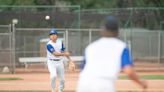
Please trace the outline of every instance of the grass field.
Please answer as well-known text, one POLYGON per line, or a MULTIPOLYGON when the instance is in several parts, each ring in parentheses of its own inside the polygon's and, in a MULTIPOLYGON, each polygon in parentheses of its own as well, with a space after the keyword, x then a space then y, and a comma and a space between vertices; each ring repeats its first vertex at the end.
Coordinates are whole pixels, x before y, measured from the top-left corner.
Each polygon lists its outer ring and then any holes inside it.
MULTIPOLYGON (((0 92, 52 92, 50 91, 41 91, 29 90, 19 91, 15 90, 17 91, 10 91, 0 90, 0 92)), ((66 92, 76 92, 74 91, 63 91, 66 92)))
POLYGON ((0 78, 0 81, 11 80, 24 80, 22 78, 12 77, 10 78, 0 78))
MULTIPOLYGON (((0 90, 0 92, 52 92, 50 91, 33 91, 31 90, 32 91, 29 90, 25 91, 27 90, 21 91, 8 91, 0 90)), ((140 91, 116 91, 119 92, 142 92, 140 91)), ((74 91, 63 91, 66 92, 76 92, 74 91)), ((148 92, 150 91, 145 91, 148 92)), ((154 92, 154 91, 153 90, 153 92, 154 92)))
MULTIPOLYGON (((18 91, 10 91, 4 90, 0 90, 0 92, 51 92, 49 91, 34 91, 30 90, 18 91)), ((65 91, 68 92, 72 92, 70 91, 65 91)))
MULTIPOLYGON (((164 75, 157 74, 159 75, 140 75, 141 79, 146 79, 150 80, 148 79, 153 80, 158 80, 156 81, 160 80, 164 80, 164 75)), ((38 90, 29 90, 31 89, 27 90, 21 90, 23 91, 15 90, 17 91, 12 90, 8 89, 10 90, 6 89, 8 90, 0 90, 0 92, 52 92, 50 90, 44 91, 40 90, 36 91, 38 90)), ((12 81, 17 80, 25 80, 23 78, 15 77, 9 77, 5 78, 0 78, 0 81, 3 81, 8 80, 6 81, 10 80, 8 81, 12 80, 10 81, 14 80, 12 81)), ((130 91, 122 91, 120 90, 116 92, 144 92, 142 91, 135 91, 132 89, 128 90, 130 91)), ((120 78, 118 79, 124 80, 128 79, 128 77, 124 75, 122 75, 118 77, 120 78)), ((162 91, 145 91, 148 92, 164 92, 162 91)), ((74 91, 63 91, 66 92, 76 92, 74 91)))
MULTIPOLYGON (((158 80, 164 80, 164 75, 141 75, 141 77, 140 75, 141 79, 145 79, 158 80)), ((24 80, 21 78, 16 77, 12 77, 10 78, 0 78, 0 81, 11 80, 24 80)), ((123 79, 124 80, 128 79, 128 77, 124 75, 119 76, 119 79, 123 79)))
MULTIPOLYGON (((145 79, 158 80, 164 80, 164 75, 141 75, 140 77, 141 79, 145 79)), ((119 79, 128 79, 128 77, 124 75, 120 76, 119 75, 119 79)))

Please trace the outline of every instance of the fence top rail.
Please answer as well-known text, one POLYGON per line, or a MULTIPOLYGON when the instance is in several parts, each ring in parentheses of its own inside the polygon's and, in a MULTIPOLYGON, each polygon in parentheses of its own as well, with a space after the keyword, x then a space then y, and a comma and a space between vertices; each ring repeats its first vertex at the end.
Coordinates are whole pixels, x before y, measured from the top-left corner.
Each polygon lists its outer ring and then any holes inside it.
POLYGON ((0 36, 10 36, 12 34, 10 33, 0 33, 0 36))
MULTIPOLYGON (((48 8, 61 7, 76 7, 80 8, 80 5, 22 5, 16 6, 18 5, 11 5, 13 6, 9 5, 0 5, 0 7, 5 7, 3 8, 9 7, 16 8, 14 7, 19 8, 23 8, 21 7, 30 8, 44 8, 42 7, 48 8)), ((96 10, 126 10, 124 9, 129 10, 138 9, 143 10, 152 9, 150 10, 159 9, 164 9, 164 7, 128 7, 126 8, 114 8, 106 9, 108 8, 98 9, 81 9, 81 11, 85 11, 96 10)))
POLYGON ((9 8, 7 7, 18 8, 24 8, 22 7, 27 8, 50 8, 63 7, 67 7, 65 8, 70 7, 78 7, 79 9, 80 5, 22 5, 18 6, 14 5, 10 6, 12 5, 0 5, 0 7, 9 8))
MULTIPOLYGON (((73 29, 67 28, 69 29, 65 28, 59 28, 56 30, 65 31, 100 31, 102 29, 73 29)), ((40 30, 41 31, 48 31, 52 29, 50 28, 16 28, 16 30, 21 31, 22 30, 27 31, 31 30, 36 31, 40 30)))
POLYGON ((130 7, 126 8, 115 8, 105 9, 107 8, 101 9, 81 9, 81 12, 92 11, 110 11, 123 10, 157 10, 161 9, 164 10, 164 7, 130 7))
MULTIPOLYGON (((78 29, 64 28, 57 28, 57 30, 62 31, 74 31, 78 32, 85 31, 100 31, 103 29, 88 28, 90 29, 78 29)), ((154 30, 156 31, 152 30, 148 30, 133 28, 135 29, 127 29, 129 30, 122 28, 120 30, 121 32, 125 31, 136 32, 146 32, 153 33, 164 32, 164 31, 158 30, 154 30)), ((50 28, 16 28, 17 31, 28 31, 30 30, 35 31, 39 31, 37 30, 42 31, 48 31, 52 29, 50 28)))
POLYGON ((0 27, 11 27, 8 25, 0 25, 0 27))

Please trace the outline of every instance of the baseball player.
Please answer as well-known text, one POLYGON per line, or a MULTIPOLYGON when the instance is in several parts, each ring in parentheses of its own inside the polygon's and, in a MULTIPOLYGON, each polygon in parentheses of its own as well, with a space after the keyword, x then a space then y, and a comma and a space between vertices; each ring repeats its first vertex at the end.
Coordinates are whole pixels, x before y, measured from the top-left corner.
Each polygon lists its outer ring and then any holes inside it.
POLYGON ((147 88, 147 83, 144 81, 139 80, 138 76, 136 74, 133 69, 133 64, 131 55, 129 50, 126 44, 117 38, 119 32, 119 28, 117 19, 113 16, 108 16, 106 21, 105 23, 104 30, 101 31, 102 38, 101 38, 98 40, 89 45, 85 50, 85 58, 82 72, 81 72, 78 84, 77 91, 78 92, 116 92, 114 85, 115 85, 115 81, 117 78, 121 70, 128 75, 128 77, 137 83, 143 88, 147 88))
POLYGON ((57 30, 53 28, 52 28, 49 34, 50 38, 50 40, 47 44, 47 59, 48 59, 47 61, 48 69, 50 73, 50 77, 51 83, 52 92, 55 92, 55 81, 57 77, 58 74, 60 84, 59 87, 59 92, 63 92, 64 86, 64 63, 63 65, 64 59, 62 58, 66 57, 68 58, 70 62, 69 63, 73 64, 73 63, 70 58, 69 55, 70 57, 70 53, 63 50, 65 49, 63 44, 62 42, 57 40, 58 36, 57 30))

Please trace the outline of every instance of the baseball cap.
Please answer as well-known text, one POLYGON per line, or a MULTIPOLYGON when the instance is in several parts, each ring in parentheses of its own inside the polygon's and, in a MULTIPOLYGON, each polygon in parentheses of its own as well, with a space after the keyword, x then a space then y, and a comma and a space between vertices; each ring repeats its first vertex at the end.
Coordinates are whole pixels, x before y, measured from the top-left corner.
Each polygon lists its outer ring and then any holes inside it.
POLYGON ((56 34, 54 35, 58 35, 57 30, 54 28, 52 28, 49 33, 49 35, 56 34))
POLYGON ((105 29, 108 31, 118 31, 119 27, 118 21, 116 17, 112 16, 107 16, 106 18, 105 25, 105 29))

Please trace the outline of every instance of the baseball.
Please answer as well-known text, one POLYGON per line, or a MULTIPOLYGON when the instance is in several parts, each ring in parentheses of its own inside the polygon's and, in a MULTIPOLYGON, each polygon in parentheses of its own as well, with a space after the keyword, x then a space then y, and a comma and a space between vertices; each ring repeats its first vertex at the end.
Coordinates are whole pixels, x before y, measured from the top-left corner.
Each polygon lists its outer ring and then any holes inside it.
POLYGON ((49 14, 48 16, 47 14, 45 17, 46 20, 49 20, 50 18, 49 14))

